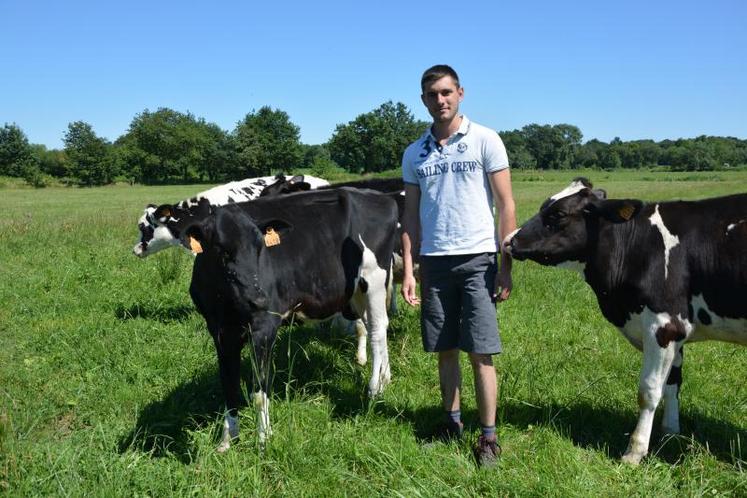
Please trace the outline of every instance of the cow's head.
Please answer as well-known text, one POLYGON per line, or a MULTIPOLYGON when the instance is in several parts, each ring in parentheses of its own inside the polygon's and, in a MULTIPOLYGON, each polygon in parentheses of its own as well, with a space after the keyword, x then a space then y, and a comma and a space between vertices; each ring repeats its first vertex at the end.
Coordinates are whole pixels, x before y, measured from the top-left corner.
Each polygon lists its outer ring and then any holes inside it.
POLYGON ((262 190, 260 197, 282 195, 302 191, 307 191, 311 189, 311 185, 305 181, 303 175, 297 175, 287 180, 283 174, 278 174, 276 177, 276 181, 262 190))
POLYGON ((169 222, 175 220, 174 215, 176 207, 169 204, 164 204, 158 207, 150 203, 144 210, 144 212, 138 222, 138 228, 140 232, 140 239, 133 248, 133 253, 139 257, 144 258, 161 250, 171 246, 178 245, 179 241, 168 227, 169 222))
POLYGON ((261 286, 263 269, 260 265, 260 257, 263 251, 273 248, 274 243, 268 236, 268 232, 282 239, 293 227, 283 220, 254 221, 240 206, 229 205, 216 209, 215 213, 185 227, 180 236, 181 243, 190 250, 205 253, 206 257, 214 258, 222 271, 215 277, 222 279, 239 313, 247 318, 255 311, 269 309, 268 295, 261 286))
POLYGON ((544 265, 556 266, 566 263, 585 263, 588 256, 589 242, 594 240, 602 222, 623 223, 635 218, 642 206, 642 201, 629 199, 615 200, 607 200, 604 190, 595 190, 590 182, 584 178, 576 178, 567 188, 547 199, 542 205, 539 212, 504 240, 504 248, 515 258, 520 260, 529 259, 544 265))

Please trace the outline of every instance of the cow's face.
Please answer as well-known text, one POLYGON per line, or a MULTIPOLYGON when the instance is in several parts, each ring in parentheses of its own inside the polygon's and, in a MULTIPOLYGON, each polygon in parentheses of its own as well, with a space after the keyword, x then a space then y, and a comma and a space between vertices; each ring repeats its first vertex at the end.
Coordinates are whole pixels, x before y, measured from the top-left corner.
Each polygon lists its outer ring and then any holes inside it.
POLYGON ((175 237, 167 225, 168 221, 172 218, 169 211, 169 216, 165 216, 165 208, 173 206, 163 205, 157 208, 155 205, 149 204, 145 209, 143 214, 138 222, 138 228, 140 232, 140 239, 133 248, 133 253, 139 257, 144 258, 168 247, 179 245, 179 239, 175 237))
MULTIPOLYGON (((216 211, 215 215, 189 226, 182 232, 181 239, 184 245, 193 249, 195 240, 199 243, 201 252, 206 253, 207 257, 215 258, 222 271, 216 276, 222 280, 237 310, 244 318, 250 318, 255 311, 266 310, 269 306, 268 297, 262 286, 262 272, 268 269, 260 267, 260 255, 267 247, 268 243, 263 231, 269 228, 268 224, 256 223, 247 213, 229 206, 216 211)), ((288 227, 281 227, 276 220, 272 228, 285 231, 288 227)))
POLYGON ((577 178, 565 189, 546 200, 541 207, 539 212, 513 233, 506 237, 504 248, 515 258, 519 260, 529 259, 544 265, 553 266, 576 262, 584 263, 587 258, 590 241, 595 240, 595 235, 599 228, 600 222, 622 223, 630 220, 639 212, 642 205, 640 201, 627 199, 621 200, 607 200, 604 190, 594 190, 591 183, 585 178, 577 178))

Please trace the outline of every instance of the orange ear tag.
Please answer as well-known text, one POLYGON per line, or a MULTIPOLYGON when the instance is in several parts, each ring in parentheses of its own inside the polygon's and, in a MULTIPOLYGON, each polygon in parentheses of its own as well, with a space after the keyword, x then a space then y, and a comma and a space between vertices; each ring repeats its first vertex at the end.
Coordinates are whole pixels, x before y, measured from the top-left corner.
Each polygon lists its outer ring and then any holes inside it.
POLYGON ((621 217, 622 218, 627 221, 631 218, 634 212, 634 208, 631 204, 626 204, 621 207, 618 211, 618 213, 621 217))
POLYGON ((194 237, 190 236, 189 239, 190 248, 194 254, 198 254, 203 252, 203 249, 199 241, 194 238, 194 237))
POLYGON ((270 247, 275 246, 280 244, 280 239, 279 235, 272 227, 268 227, 264 236, 264 239, 266 247, 270 247))

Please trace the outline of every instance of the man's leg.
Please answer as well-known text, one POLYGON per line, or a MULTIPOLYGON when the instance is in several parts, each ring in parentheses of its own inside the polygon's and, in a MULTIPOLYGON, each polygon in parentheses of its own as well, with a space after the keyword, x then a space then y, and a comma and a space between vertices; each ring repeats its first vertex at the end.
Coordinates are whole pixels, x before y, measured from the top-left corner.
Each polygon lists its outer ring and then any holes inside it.
POLYGON ((488 427, 495 427, 497 400, 497 387, 496 374, 491 355, 487 354, 469 353, 469 357, 472 365, 475 381, 475 388, 480 422, 483 428, 488 427))
POLYGON ((448 412, 452 412, 460 410, 460 399, 461 377, 459 362, 459 349, 451 349, 453 350, 443 351, 438 353, 438 364, 439 376, 443 407, 448 412))

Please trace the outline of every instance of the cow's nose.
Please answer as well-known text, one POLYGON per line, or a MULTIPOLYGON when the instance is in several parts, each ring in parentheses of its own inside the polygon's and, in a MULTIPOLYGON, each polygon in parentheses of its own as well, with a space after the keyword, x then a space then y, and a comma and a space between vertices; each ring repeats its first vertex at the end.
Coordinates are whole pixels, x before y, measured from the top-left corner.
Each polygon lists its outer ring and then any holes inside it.
POLYGON ((504 238, 502 243, 503 249, 504 251, 510 255, 511 255, 511 251, 513 246, 514 237, 518 231, 521 229, 516 229, 510 233, 504 238))

